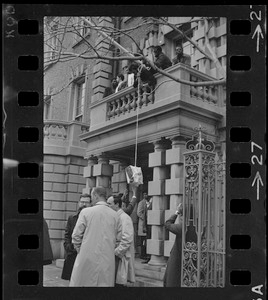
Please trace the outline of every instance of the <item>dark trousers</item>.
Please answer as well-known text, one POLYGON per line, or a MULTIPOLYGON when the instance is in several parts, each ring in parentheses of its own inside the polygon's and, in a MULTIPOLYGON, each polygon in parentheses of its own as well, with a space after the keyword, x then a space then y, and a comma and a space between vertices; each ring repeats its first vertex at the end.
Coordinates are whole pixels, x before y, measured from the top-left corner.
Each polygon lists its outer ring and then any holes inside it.
POLYGON ((145 236, 140 236, 141 244, 141 253, 140 258, 146 258, 147 254, 146 253, 146 241, 147 237, 145 236))

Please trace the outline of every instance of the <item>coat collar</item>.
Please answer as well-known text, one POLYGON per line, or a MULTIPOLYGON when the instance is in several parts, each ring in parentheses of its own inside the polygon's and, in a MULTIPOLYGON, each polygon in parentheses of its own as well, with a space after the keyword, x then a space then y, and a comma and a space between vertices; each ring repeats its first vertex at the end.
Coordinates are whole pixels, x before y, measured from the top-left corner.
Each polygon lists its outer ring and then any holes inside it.
POLYGON ((117 213, 119 216, 125 212, 120 208, 117 212, 117 213))
POLYGON ((100 201, 95 204, 96 205, 104 205, 109 207, 108 204, 104 201, 100 201))

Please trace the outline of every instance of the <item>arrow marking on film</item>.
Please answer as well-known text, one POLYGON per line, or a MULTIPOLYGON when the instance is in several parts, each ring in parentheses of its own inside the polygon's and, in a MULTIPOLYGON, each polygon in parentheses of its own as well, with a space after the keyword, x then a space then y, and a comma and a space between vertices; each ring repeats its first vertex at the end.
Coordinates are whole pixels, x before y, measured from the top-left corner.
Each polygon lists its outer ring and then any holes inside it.
POLYGON ((258 53, 259 51, 259 47, 260 35, 262 39, 263 37, 264 39, 263 33, 262 35, 262 30, 260 26, 260 23, 256 28, 253 34, 252 38, 253 40, 255 36, 257 33, 257 45, 256 49, 258 53))
POLYGON ((259 200, 259 186, 260 182, 262 186, 264 185, 261 177, 259 172, 258 170, 253 181, 252 186, 252 188, 255 184, 256 181, 257 183, 257 200, 259 200))

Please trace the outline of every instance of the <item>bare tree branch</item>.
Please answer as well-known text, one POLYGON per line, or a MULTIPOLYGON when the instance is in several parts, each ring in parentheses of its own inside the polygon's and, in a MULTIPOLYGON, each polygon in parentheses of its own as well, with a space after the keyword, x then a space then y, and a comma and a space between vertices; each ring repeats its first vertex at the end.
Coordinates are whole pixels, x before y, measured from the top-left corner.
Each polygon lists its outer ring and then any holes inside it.
POLYGON ((170 78, 179 83, 181 83, 192 86, 209 86, 222 85, 226 83, 226 81, 225 79, 219 80, 206 81, 198 82, 188 81, 174 76, 161 69, 160 69, 153 63, 148 59, 145 56, 144 58, 149 65, 158 72, 163 75, 170 78))
MULTIPOLYGON (((106 39, 116 47, 122 51, 119 56, 113 56, 101 53, 101 51, 96 49, 96 45, 94 46, 82 36, 77 28, 76 29, 72 23, 73 32, 77 34, 89 47, 81 53, 77 53, 66 51, 62 51, 62 47, 58 52, 53 49, 45 52, 45 54, 50 53, 57 54, 55 59, 50 59, 44 63, 54 64, 58 62, 64 62, 79 58, 88 59, 100 59, 113 61, 128 60, 132 61, 134 60, 141 64, 141 61, 145 61, 155 70, 161 74, 175 81, 176 82, 192 86, 207 86, 222 85, 226 83, 225 77, 221 80, 216 80, 197 82, 193 82, 178 78, 163 70, 158 68, 155 64, 146 57, 142 55, 136 56, 130 51, 126 49, 112 38, 110 35, 119 35, 121 34, 129 37, 132 41, 136 43, 138 49, 141 50, 139 46, 127 31, 131 29, 123 30, 106 26, 97 26, 91 19, 91 21, 84 17, 78 17, 81 19, 92 29, 97 31, 106 39), (92 50, 95 52, 95 55, 91 54, 92 50)), ((176 27, 176 25, 171 24, 163 18, 158 19, 150 17, 150 22, 147 20, 141 23, 137 26, 135 28, 145 25, 158 23, 159 24, 163 24, 169 26, 174 30, 182 35, 202 53, 211 60, 215 62, 222 72, 225 72, 216 57, 210 56, 193 41, 185 35, 185 33, 176 27)), ((72 26, 66 25, 59 29, 62 34, 66 34, 72 26)), ((188 22, 195 22, 198 20, 189 20, 188 22)), ((61 47, 62 45, 63 38, 61 39, 61 47)), ((106 50, 110 53, 112 52, 106 50)))

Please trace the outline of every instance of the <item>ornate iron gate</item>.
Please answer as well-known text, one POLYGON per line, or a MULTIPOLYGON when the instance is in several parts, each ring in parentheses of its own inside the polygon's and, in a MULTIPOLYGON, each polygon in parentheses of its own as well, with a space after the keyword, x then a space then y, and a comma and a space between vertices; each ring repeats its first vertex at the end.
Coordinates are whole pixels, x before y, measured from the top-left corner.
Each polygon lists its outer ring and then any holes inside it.
POLYGON ((202 138, 201 128, 199 126, 198 135, 186 144, 187 151, 184 155, 184 172, 185 176, 184 181, 183 216, 182 243, 182 266, 181 287, 224 287, 225 283, 225 154, 220 156, 214 152, 215 147, 213 143, 202 138))

